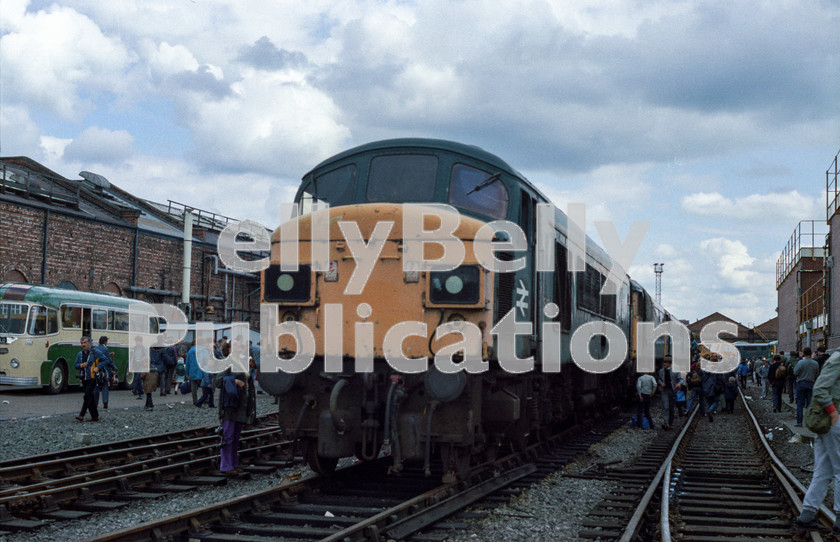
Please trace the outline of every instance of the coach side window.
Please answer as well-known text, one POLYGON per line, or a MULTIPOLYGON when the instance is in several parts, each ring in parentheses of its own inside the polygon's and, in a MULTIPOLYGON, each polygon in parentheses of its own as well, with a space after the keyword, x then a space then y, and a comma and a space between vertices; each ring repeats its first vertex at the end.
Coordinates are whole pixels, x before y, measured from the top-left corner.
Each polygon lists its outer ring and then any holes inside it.
POLYGON ((46 309, 43 307, 33 306, 30 313, 29 326, 28 334, 33 335, 45 335, 47 331, 47 318, 46 309))
POLYGON ((82 326, 82 309, 79 307, 75 307, 61 306, 61 312, 62 327, 65 329, 80 329, 82 326))
POLYGON ((102 330, 108 329, 107 322, 107 310, 93 310, 92 317, 93 329, 102 330))

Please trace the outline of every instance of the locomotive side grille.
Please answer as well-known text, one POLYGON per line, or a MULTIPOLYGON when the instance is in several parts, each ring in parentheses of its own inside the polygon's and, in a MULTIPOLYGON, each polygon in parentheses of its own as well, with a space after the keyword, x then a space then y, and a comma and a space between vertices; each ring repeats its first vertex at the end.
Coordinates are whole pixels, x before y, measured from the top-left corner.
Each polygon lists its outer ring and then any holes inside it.
MULTIPOLYGON (((513 296, 515 280, 514 279, 515 273, 512 272, 508 273, 498 273, 498 291, 496 296, 498 303, 498 319, 503 317, 513 308, 513 296)), ((513 261, 513 252, 499 252, 495 256, 502 261, 513 261)))

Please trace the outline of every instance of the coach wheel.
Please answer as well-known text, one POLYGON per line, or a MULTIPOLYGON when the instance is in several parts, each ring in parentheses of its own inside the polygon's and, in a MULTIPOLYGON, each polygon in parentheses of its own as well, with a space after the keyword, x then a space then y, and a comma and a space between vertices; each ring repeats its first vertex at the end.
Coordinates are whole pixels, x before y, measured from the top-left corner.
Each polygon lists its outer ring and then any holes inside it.
POLYGON ((57 362, 53 367, 50 373, 47 389, 50 394, 57 394, 62 392, 66 385, 67 379, 67 369, 63 362, 57 362))
POLYGON ((306 450, 306 456, 309 467, 315 472, 321 475, 328 476, 334 473, 339 458, 327 458, 317 454, 317 444, 314 440, 308 443, 306 450))
POLYGON ((119 385, 119 389, 132 389, 134 384, 135 373, 126 369, 125 377, 123 381, 119 385))

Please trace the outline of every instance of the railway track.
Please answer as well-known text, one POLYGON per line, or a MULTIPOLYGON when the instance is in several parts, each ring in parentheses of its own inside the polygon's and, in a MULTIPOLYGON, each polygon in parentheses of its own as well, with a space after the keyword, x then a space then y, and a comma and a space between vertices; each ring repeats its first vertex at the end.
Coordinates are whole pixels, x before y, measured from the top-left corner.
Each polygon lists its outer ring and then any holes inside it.
POLYGON ((571 429, 547 441, 501 459, 478 466, 459 482, 440 484, 442 470, 433 471, 432 477, 425 477, 421 469, 406 469, 398 476, 387 476, 387 460, 356 464, 340 469, 332 479, 313 475, 273 488, 174 516, 105 535, 95 540, 141 540, 170 538, 174 540, 232 541, 317 539, 329 541, 405 539, 420 535, 418 539, 433 540, 446 538, 448 519, 477 501, 484 505, 505 502, 528 486, 568 463, 592 444, 604 438, 620 425, 620 417, 615 416, 594 430, 591 424, 571 429))
MULTIPOLYGON (((166 493, 192 490, 201 486, 223 484, 228 479, 218 473, 218 437, 214 427, 200 427, 194 429, 145 437, 4 462, 0 466, 0 531, 30 531, 46 526, 49 520, 83 519, 94 512, 111 510, 125 506, 135 500, 159 497, 166 493)), ((248 468, 253 472, 267 472, 289 465, 293 459, 291 445, 276 425, 265 425, 274 415, 261 418, 261 427, 243 432, 240 455, 243 461, 255 465, 248 468)))
MULTIPOLYGON (((646 490, 626 527, 617 539, 623 542, 658 539, 664 542, 675 540, 703 542, 719 541, 740 542, 755 541, 824 540, 819 533, 799 531, 794 528, 794 520, 801 510, 801 501, 806 489, 772 452, 760 425, 741 394, 734 414, 718 414, 712 424, 694 412, 690 421, 682 430, 646 490)), ((830 529, 835 516, 823 505, 817 518, 830 529)))

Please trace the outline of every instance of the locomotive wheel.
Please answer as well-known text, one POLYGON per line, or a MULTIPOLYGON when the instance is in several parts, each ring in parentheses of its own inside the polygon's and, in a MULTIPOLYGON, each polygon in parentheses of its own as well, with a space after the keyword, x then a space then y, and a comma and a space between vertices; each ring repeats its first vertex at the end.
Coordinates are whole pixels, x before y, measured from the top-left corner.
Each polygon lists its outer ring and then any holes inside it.
POLYGON ((310 441, 306 446, 306 459, 309 466, 313 471, 321 475, 328 476, 334 473, 339 458, 328 458, 321 456, 317 453, 317 443, 314 441, 310 441))

